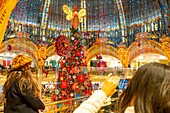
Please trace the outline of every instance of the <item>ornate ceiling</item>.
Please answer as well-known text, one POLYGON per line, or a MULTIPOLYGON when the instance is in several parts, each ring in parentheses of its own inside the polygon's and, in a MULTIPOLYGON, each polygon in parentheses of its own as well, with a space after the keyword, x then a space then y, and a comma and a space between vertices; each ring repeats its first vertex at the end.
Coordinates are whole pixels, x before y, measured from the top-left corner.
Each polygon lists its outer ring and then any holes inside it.
POLYGON ((10 37, 14 32, 19 31, 30 32, 30 39, 37 43, 40 37, 45 37, 48 42, 53 42, 55 37, 62 33, 60 32, 65 32, 65 35, 69 36, 69 30, 71 26, 69 21, 66 20, 66 14, 63 12, 62 7, 65 4, 69 6, 72 11, 73 6, 77 5, 79 10, 82 8, 86 8, 87 12, 85 20, 81 25, 79 29, 81 30, 83 29, 89 31, 92 37, 110 37, 109 39, 113 44, 115 46, 121 42, 125 43, 128 45, 134 41, 135 34, 139 32, 154 32, 158 35, 162 35, 163 33, 168 35, 168 31, 167 28, 169 19, 168 15, 170 4, 169 0, 19 0, 18 4, 13 11, 10 17, 10 22, 6 32, 6 39, 10 37))

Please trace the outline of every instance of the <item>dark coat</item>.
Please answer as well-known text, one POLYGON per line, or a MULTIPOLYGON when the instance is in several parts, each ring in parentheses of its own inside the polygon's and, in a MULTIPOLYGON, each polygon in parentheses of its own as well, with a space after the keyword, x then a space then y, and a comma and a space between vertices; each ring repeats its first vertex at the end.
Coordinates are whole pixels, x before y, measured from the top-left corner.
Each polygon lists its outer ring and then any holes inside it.
POLYGON ((6 101, 6 105, 4 105, 4 113, 38 113, 38 109, 45 109, 45 106, 43 102, 37 97, 38 98, 33 98, 30 93, 30 95, 22 95, 20 90, 18 81, 16 79, 11 85, 11 86, 7 92, 6 95, 7 100, 6 101))

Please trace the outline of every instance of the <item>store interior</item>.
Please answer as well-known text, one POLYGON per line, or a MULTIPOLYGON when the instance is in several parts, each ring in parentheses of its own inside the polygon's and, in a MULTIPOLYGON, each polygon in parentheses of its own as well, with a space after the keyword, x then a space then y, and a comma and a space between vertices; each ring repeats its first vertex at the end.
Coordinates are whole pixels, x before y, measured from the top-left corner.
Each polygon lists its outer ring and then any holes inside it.
POLYGON ((47 107, 44 111, 44 113, 54 113, 58 112, 65 113, 70 113, 92 94, 96 91, 101 89, 103 82, 107 79, 107 75, 110 73, 121 78, 117 88, 118 93, 109 98, 101 108, 100 113, 106 113, 111 109, 109 108, 117 105, 117 101, 120 95, 126 88, 129 82, 138 68, 143 65, 153 62, 158 62, 163 64, 170 65, 170 0, 102 0, 99 3, 98 0, 21 0, 11 3, 11 0, 3 0, 0 3, 0 32, 1 30, 0 39, 1 43, 0 48, 0 91, 2 94, 2 89, 8 73, 12 68, 12 59, 19 54, 24 54, 32 58, 31 70, 39 85, 44 102, 47 107), (9 11, 5 14, 3 13, 5 9, 9 11), (70 103, 72 98, 75 103, 70 103))

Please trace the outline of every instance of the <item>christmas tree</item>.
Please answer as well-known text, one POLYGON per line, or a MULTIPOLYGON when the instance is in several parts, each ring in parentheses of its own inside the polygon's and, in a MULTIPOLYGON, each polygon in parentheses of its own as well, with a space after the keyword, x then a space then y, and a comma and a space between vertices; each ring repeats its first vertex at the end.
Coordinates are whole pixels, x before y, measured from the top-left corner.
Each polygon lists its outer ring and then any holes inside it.
MULTIPOLYGON (((62 45, 66 48, 68 49, 71 47, 70 51, 70 55, 68 54, 67 56, 61 57, 59 70, 58 79, 56 83, 55 94, 52 99, 55 100, 64 100, 72 98, 75 98, 91 94, 92 86, 90 79, 90 77, 87 70, 86 58, 85 49, 85 40, 83 35, 81 39, 81 36, 79 32, 73 28, 71 28, 71 31, 70 36, 71 36, 70 40, 71 46, 67 46, 69 45, 65 43, 60 45, 62 45)), ((58 41, 57 42, 58 44, 58 41)))
POLYGON ((66 100, 72 98, 76 98, 87 95, 91 95, 92 85, 90 79, 90 77, 87 70, 85 46, 86 46, 86 40, 84 36, 80 34, 80 33, 78 30, 79 22, 81 22, 82 17, 85 16, 86 12, 86 10, 85 9, 81 9, 78 13, 77 9, 78 10, 77 6, 73 7, 73 13, 66 4, 63 6, 63 10, 67 15, 68 13, 67 19, 72 21, 71 22, 72 28, 69 30, 71 30, 70 35, 70 39, 69 39, 64 36, 63 35, 58 37, 56 40, 55 47, 56 45, 56 51, 58 55, 62 56, 60 62, 59 70, 58 79, 56 83, 56 87, 54 91, 54 95, 52 98, 52 100, 66 100))

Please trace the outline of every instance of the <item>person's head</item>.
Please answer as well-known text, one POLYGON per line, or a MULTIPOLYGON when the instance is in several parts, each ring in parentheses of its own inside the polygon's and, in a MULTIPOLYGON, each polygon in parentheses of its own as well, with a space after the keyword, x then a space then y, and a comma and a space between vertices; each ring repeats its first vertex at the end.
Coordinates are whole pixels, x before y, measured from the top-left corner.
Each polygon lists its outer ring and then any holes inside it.
POLYGON ((17 56, 13 58, 12 63, 12 70, 8 72, 7 79, 5 83, 3 88, 3 92, 4 96, 11 86, 12 82, 15 82, 13 81, 18 80, 20 90, 23 95, 28 95, 26 94, 30 92, 28 91, 31 91, 33 96, 38 96, 39 92, 38 85, 35 81, 33 77, 30 69, 31 67, 32 59, 30 57, 23 55, 17 55, 17 56))
POLYGON ((164 65, 165 64, 154 63, 150 63, 145 65, 144 65, 139 68, 129 83, 126 89, 122 94, 119 101, 119 105, 120 113, 124 113, 125 109, 132 103, 133 100, 133 104, 135 109, 135 113, 170 113, 170 66, 164 65))

